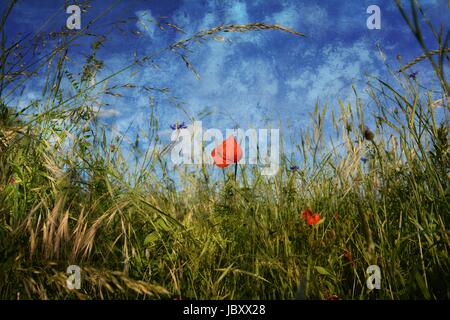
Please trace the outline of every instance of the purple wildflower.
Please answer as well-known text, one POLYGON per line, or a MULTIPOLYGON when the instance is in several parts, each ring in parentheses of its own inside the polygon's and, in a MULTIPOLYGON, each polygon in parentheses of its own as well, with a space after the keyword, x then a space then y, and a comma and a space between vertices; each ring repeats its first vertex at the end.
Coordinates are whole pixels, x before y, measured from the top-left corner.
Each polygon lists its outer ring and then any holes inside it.
POLYGON ((410 73, 408 77, 411 79, 416 80, 416 77, 418 73, 418 71, 414 72, 411 73, 411 75, 410 73))
POLYGON ((170 125, 170 127, 172 130, 183 129, 187 129, 187 127, 184 121, 180 123, 177 123, 170 125))

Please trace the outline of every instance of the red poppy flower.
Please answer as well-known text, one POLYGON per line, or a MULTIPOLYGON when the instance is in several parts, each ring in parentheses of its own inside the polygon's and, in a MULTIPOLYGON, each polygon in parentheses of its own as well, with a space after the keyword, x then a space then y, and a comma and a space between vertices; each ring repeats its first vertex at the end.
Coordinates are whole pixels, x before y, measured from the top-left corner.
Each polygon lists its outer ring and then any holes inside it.
POLYGON ((233 163, 237 163, 243 156, 243 152, 241 148, 233 136, 228 137, 222 144, 218 146, 212 151, 211 155, 213 158, 215 165, 221 168, 224 168, 233 163))
POLYGON ((303 217, 306 222, 310 225, 314 225, 318 223, 320 220, 320 214, 318 213, 313 214, 311 210, 308 208, 303 211, 303 217))

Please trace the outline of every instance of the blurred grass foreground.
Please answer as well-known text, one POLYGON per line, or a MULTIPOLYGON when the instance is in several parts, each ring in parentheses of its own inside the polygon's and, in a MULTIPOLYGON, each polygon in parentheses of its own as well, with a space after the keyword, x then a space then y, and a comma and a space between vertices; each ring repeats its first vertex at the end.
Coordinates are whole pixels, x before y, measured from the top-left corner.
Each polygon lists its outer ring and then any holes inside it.
MULTIPOLYGON (((33 44, 42 45, 45 39, 25 38, 8 42, 5 26, 16 1, 10 1, 0 20, 1 39, 0 112, 0 299, 413 299, 450 299, 449 117, 449 86, 444 72, 449 66, 448 31, 428 23, 422 26, 423 13, 414 0, 409 9, 396 4, 422 49, 416 59, 399 70, 391 70, 392 79, 368 78, 369 96, 376 109, 371 115, 366 111, 356 89, 354 103, 336 102, 338 111, 317 106, 311 118, 311 125, 292 147, 299 154, 294 164, 282 155, 282 167, 274 177, 263 177, 255 167, 240 165, 236 180, 232 168, 220 179, 210 174, 222 170, 205 165, 191 173, 182 167, 170 171, 167 149, 160 148, 159 121, 151 110, 147 132, 134 137, 112 136, 98 119, 99 107, 95 104, 104 96, 120 96, 120 90, 136 90, 135 85, 127 83, 108 86, 108 80, 120 77, 121 72, 152 61, 153 57, 144 57, 98 81, 94 75, 105 67, 95 54, 107 39, 95 36, 85 64, 79 73, 72 72, 66 63, 74 40, 87 34, 86 28, 76 32, 61 32, 57 41, 41 55, 33 55, 33 44), (24 107, 10 104, 11 97, 23 93, 26 84, 38 73, 44 75, 45 84, 41 97, 24 107), (437 85, 431 90, 419 85, 409 67, 419 63, 432 69, 437 85), (368 290, 366 284, 368 265, 379 265, 381 272, 381 289, 368 290), (81 289, 68 289, 66 268, 77 264, 81 269, 81 289), (340 145, 324 143, 324 119, 330 117, 340 145), (422 27, 431 29, 437 41, 435 48, 428 48, 423 38, 422 27), (143 143, 147 148, 132 166, 126 155, 143 143)), ((245 25, 227 25, 200 32, 162 49, 158 54, 177 54, 191 71, 196 72, 188 57, 193 43, 223 39, 227 32, 265 32, 272 29, 301 37, 301 34, 281 26, 256 23, 245 25)), ((165 28, 183 30, 166 21, 165 28)))

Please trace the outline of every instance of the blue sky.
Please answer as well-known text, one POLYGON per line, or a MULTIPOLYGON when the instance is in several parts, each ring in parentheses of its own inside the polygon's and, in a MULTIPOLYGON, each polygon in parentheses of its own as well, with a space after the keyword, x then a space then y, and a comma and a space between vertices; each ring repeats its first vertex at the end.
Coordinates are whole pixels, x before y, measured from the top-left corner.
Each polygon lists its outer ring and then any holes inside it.
MULTIPOLYGON (((210 114, 203 118, 203 126, 223 129, 235 127, 246 128, 281 127, 289 136, 307 125, 316 101, 337 108, 337 98, 347 101, 354 101, 351 85, 355 85, 363 96, 366 74, 390 78, 376 45, 383 47, 387 63, 399 67, 396 57, 399 53, 405 63, 422 53, 391 0, 307 1, 254 0, 250 1, 230 0, 218 1, 200 0, 140 1, 120 1, 90 28, 94 33, 107 34, 107 40, 98 55, 105 63, 105 69, 97 76, 97 80, 132 62, 135 53, 140 57, 151 54, 172 43, 196 32, 224 24, 237 23, 262 22, 279 24, 304 33, 307 37, 301 38, 277 31, 263 31, 222 34, 224 39, 211 40, 191 47, 190 60, 200 75, 200 79, 186 69, 184 62, 174 54, 166 53, 155 59, 159 69, 146 65, 132 69, 110 83, 132 83, 139 86, 170 88, 167 94, 150 93, 143 90, 129 90, 124 93, 125 97, 108 99, 110 106, 104 108, 103 121, 123 132, 132 122, 132 130, 136 131, 148 121, 149 95, 155 96, 162 136, 170 134, 169 124, 179 121, 190 122, 186 114, 200 119, 205 112, 210 114), (377 4, 381 9, 381 30, 370 30, 366 28, 367 6, 377 4), (169 28, 161 30, 153 23, 161 18, 182 28, 186 35, 169 28), (170 97, 177 97, 183 104, 184 111, 174 106, 170 97), (130 19, 124 24, 119 24, 123 31, 111 24, 124 19, 130 19)), ((45 1, 19 0, 7 27, 8 40, 12 41, 19 33, 61 31, 68 16, 64 9, 65 3, 73 5, 76 1, 45 1)), ((420 2, 434 24, 444 23, 447 30, 450 14, 446 0, 429 0, 420 2)), ((78 72, 89 52, 90 38, 83 38, 69 53, 71 60, 69 67, 78 72)), ((82 25, 97 16, 116 1, 93 1, 90 8, 82 14, 82 25)), ((29 85, 24 96, 20 97, 22 105, 31 99, 39 99, 41 78, 37 76, 29 85)), ((426 61, 413 70, 419 71, 418 80, 425 83, 431 76, 425 70, 428 66, 426 61)), ((427 34, 430 47, 435 48, 432 38, 427 34)))

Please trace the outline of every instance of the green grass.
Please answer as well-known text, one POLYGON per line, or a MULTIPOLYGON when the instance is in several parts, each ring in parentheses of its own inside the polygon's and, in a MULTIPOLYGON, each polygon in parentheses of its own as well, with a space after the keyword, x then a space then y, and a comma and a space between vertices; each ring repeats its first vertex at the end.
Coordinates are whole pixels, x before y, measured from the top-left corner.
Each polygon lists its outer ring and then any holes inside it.
MULTIPOLYGON (((120 87, 109 88, 106 81, 93 87, 91 81, 102 63, 96 59, 97 44, 79 76, 70 73, 65 63, 66 47, 56 48, 48 58, 48 84, 40 102, 30 106, 31 115, 4 104, 8 89, 23 81, 25 75, 8 78, 3 63, 0 115, 0 299, 150 299, 155 298, 172 299, 180 296, 185 299, 326 299, 336 294, 340 299, 450 299, 450 234, 448 101, 441 108, 441 117, 435 114, 437 109, 429 91, 403 73, 393 72, 392 80, 369 78, 369 92, 377 111, 370 115, 356 93, 354 102, 346 105, 338 101, 341 110, 329 111, 317 107, 311 118, 311 127, 303 131, 293 146, 304 161, 298 171, 290 171, 286 156, 278 174, 268 179, 251 166, 241 166, 235 182, 233 169, 228 170, 222 179, 213 179, 209 174, 213 168, 203 167, 193 174, 180 167, 177 172, 167 172, 168 154, 157 148, 158 120, 152 110, 149 115, 149 131, 137 137, 149 146, 146 152, 135 150, 141 160, 140 165, 131 167, 125 159, 126 136, 111 141, 91 108, 97 98, 120 87), (70 263, 82 267, 82 289, 67 290, 65 270, 70 263), (373 263, 381 267, 381 290, 368 291, 365 270, 373 263), (338 144, 330 146, 323 130, 325 116, 332 120, 338 144), (304 222, 302 212, 306 207, 320 213, 322 222, 311 227, 304 222), (176 191, 169 175, 180 176, 184 189, 176 191), (369 120, 376 121, 372 137, 363 133, 369 120), (71 84, 75 94, 69 95, 61 88, 64 81, 71 84)), ((434 71, 443 96, 448 98, 448 86, 443 70, 448 59, 447 43, 437 34, 438 52, 424 53, 434 71)), ((182 50, 194 39, 207 39, 225 29, 215 28, 168 47, 182 50)), ((262 24, 229 27, 227 31, 249 31, 270 28, 262 24)), ((414 14, 409 23, 420 43, 424 41, 414 28, 414 14)), ((8 58, 8 48, 2 41, 2 62, 8 58)))

